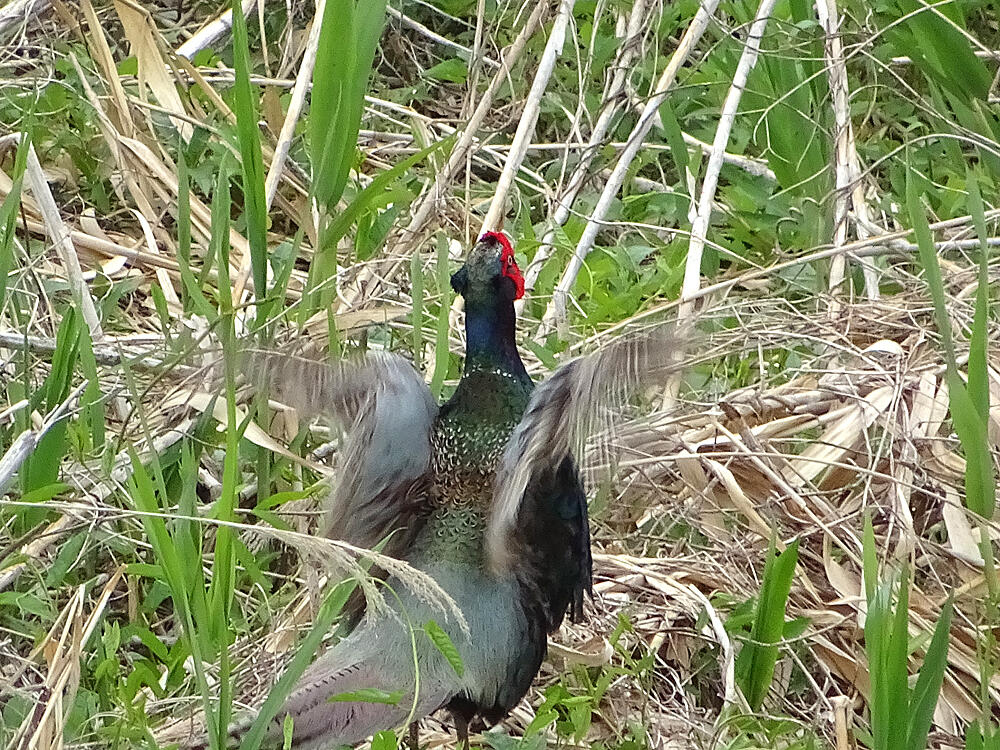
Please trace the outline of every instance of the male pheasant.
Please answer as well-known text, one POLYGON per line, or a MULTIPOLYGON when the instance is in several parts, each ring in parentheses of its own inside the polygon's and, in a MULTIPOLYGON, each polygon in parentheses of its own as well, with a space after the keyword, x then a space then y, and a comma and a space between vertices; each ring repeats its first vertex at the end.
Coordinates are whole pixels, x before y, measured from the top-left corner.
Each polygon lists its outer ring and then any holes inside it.
POLYGON ((546 653, 546 635, 558 628, 567 612, 576 620, 582 615, 585 594, 591 587, 591 559, 586 499, 576 460, 585 436, 609 400, 674 367, 673 337, 660 335, 626 338, 592 356, 569 362, 536 389, 524 367, 515 342, 515 302, 525 289, 509 240, 502 234, 489 232, 482 236, 450 283, 465 300, 466 357, 463 375, 452 397, 439 408, 422 378, 407 361, 393 354, 371 353, 359 363, 319 364, 271 354, 250 357, 251 373, 277 398, 304 411, 331 413, 348 427, 340 462, 340 482, 332 494, 325 530, 332 537, 369 547, 384 541, 383 551, 429 574, 454 601, 466 621, 461 624, 390 578, 387 584, 398 595, 393 614, 371 614, 307 670, 271 725, 271 737, 278 738, 286 715, 293 720, 293 748, 329 748, 357 743, 379 730, 392 728, 447 706, 454 716, 460 742, 467 744, 467 725, 476 717, 493 724, 507 715, 526 693, 546 653), (457 670, 421 629, 430 619, 438 622, 458 649, 462 667, 457 670), (361 690, 403 693, 399 702, 330 701, 332 697, 361 690))

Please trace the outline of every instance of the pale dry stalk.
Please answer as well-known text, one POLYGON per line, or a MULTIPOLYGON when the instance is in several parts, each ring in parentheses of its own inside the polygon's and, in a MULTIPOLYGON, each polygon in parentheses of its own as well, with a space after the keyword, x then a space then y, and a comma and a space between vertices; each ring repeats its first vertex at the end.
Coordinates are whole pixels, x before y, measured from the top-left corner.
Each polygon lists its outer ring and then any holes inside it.
MULTIPOLYGON (((556 201, 549 228, 544 235, 542 241, 525 273, 525 290, 530 293, 533 289, 544 264, 551 255, 557 228, 563 226, 570 217, 572 208, 579 193, 590 173, 590 166, 607 136, 611 123, 621 107, 621 100, 632 64, 639 47, 639 39, 644 23, 648 23, 653 14, 646 14, 647 0, 636 0, 628 19, 625 35, 619 48, 612 75, 603 98, 604 102, 588 141, 584 146, 577 164, 556 201)), ((522 311, 527 299, 523 298, 515 303, 518 313, 522 311)))
MULTIPOLYGON (((70 51, 69 58, 81 82, 85 95, 97 115, 98 126, 108 146, 110 153, 137 208, 133 209, 142 229, 150 255, 160 255, 157 243, 152 231, 150 220, 156 221, 158 217, 147 197, 154 192, 150 189, 143 173, 135 173, 123 155, 120 145, 120 134, 115 128, 112 120, 102 108, 100 103, 75 55, 70 51), (143 179, 145 189, 139 187, 136 178, 143 179)), ((159 267, 154 271, 167 303, 177 312, 181 309, 180 301, 174 289, 172 280, 166 269, 159 267)), ((126 203, 118 185, 118 195, 123 204, 126 203)), ((103 43, 107 44, 102 34, 94 34, 103 43)))
MULTIPOLYGON (((534 134, 541 103, 555 66, 556 61, 564 46, 567 27, 571 18, 575 0, 561 0, 557 14, 524 105, 517 129, 513 138, 489 208, 483 220, 477 237, 488 231, 494 231, 502 228, 507 197, 515 177, 523 162, 534 134)), ((457 318, 464 306, 461 296, 456 296, 452 306, 451 317, 452 330, 457 329, 457 318)))
MULTIPOLYGON (((191 60, 197 52, 206 48, 230 31, 233 24, 232 9, 230 8, 205 25, 176 49, 176 54, 191 60)), ((241 7, 245 17, 256 6, 256 0, 243 0, 241 7)))
POLYGON ((572 16, 575 0, 561 0, 555 20, 530 89, 502 172, 498 180, 496 190, 490 206, 482 223, 480 233, 500 228, 507 196, 517 172, 524 159, 534 133, 542 99, 548 86, 557 59, 564 45, 567 27, 572 16))
POLYGON ((681 67, 688 58, 707 27, 718 4, 718 0, 705 0, 699 7, 694 19, 686 31, 655 87, 656 93, 650 97, 617 162, 590 216, 575 250, 554 291, 553 298, 548 305, 539 328, 539 336, 543 336, 558 327, 564 327, 567 319, 567 305, 570 291, 587 255, 591 250, 608 211, 627 175, 629 167, 643 145, 643 141, 654 122, 657 111, 667 95, 681 67))
POLYGON ((25 178, 36 200, 43 219, 46 231, 61 260, 74 301, 89 329, 93 341, 100 341, 103 337, 103 332, 93 299, 83 275, 78 256, 69 230, 63 221, 48 184, 33 145, 29 143, 25 171, 25 178))
MULTIPOLYGON (((129 43, 130 49, 137 62, 140 97, 145 101, 150 91, 159 104, 170 112, 184 113, 185 109, 174 79, 161 51, 161 46, 165 51, 170 50, 163 41, 152 15, 147 8, 130 0, 114 0, 114 5, 129 43)), ((186 119, 170 115, 170 121, 185 142, 189 142, 194 130, 192 123, 186 119)), ((92 33, 97 31, 92 26, 92 33)))
MULTIPOLYGON (((385 272, 383 278, 392 276, 406 263, 414 250, 412 246, 470 150, 474 145, 480 128, 491 108, 495 97, 500 88, 508 79, 512 68, 522 55, 528 42, 539 27, 544 13, 549 7, 548 3, 539 2, 514 41, 506 50, 501 68, 495 75, 454 147, 446 163, 438 173, 433 183, 423 195, 414 211, 408 226, 402 231, 387 254, 396 258, 385 272)), ((379 283, 379 273, 374 264, 367 264, 344 292, 338 312, 342 312, 355 308, 373 296, 379 283)))
POLYGON ((751 25, 744 49, 722 108, 698 203, 697 213, 692 226, 682 285, 681 302, 678 313, 679 321, 689 319, 694 310, 694 295, 699 290, 701 262, 712 212, 712 208, 725 153, 736 115, 748 77, 758 58, 761 41, 776 0, 763 0, 751 25))
MULTIPOLYGON (((816 0, 817 16, 825 34, 824 47, 836 129, 835 144, 835 162, 836 198, 834 210, 834 247, 842 248, 848 236, 848 214, 851 207, 867 219, 868 213, 861 181, 859 162, 850 115, 850 101, 848 77, 842 42, 839 34, 841 21, 835 0, 816 0)), ((836 297, 843 293, 847 256, 842 253, 832 259, 830 271, 829 288, 831 295, 830 313, 836 316, 842 304, 836 297)), ((877 279, 874 269, 870 264, 863 264, 863 270, 867 297, 877 299, 879 295, 877 279)), ((859 224, 859 236, 863 230, 859 224)))
POLYGON ((326 0, 316 0, 316 9, 303 55, 302 61, 291 92, 287 113, 279 133, 273 156, 265 181, 265 198, 267 211, 272 206, 294 134, 295 127, 301 114, 314 70, 326 4, 326 0))

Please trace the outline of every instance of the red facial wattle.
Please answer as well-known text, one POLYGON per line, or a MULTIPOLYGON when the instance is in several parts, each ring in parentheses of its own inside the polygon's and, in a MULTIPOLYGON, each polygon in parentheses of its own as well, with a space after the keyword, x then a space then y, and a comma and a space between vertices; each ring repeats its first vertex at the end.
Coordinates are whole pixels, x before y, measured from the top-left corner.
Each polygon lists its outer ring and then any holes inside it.
POLYGON ((500 232, 485 232, 480 240, 495 239, 501 246, 501 274, 515 283, 515 300, 523 297, 525 289, 525 282, 522 274, 515 261, 513 247, 506 235, 500 232))

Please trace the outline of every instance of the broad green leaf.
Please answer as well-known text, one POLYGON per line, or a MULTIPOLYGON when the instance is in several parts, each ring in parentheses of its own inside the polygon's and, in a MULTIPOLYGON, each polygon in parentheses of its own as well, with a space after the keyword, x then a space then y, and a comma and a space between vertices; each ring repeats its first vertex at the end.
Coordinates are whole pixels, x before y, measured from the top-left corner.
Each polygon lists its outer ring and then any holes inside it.
POLYGON ((453 58, 441 62, 433 66, 423 73, 428 78, 456 83, 465 83, 468 77, 468 67, 466 62, 457 58, 453 58))
POLYGON ((460 654, 456 646, 448 635, 434 620, 429 620, 424 627, 425 632, 435 647, 446 659, 451 667, 460 678, 464 675, 464 665, 460 654))
POLYGON ((935 628, 933 636, 924 657, 913 693, 908 712, 907 750, 924 750, 944 676, 948 663, 947 658, 953 609, 951 600, 945 603, 935 628))
POLYGON ((343 192, 355 151, 364 95, 385 17, 386 0, 329 0, 325 9, 314 71, 309 125, 309 144, 313 173, 313 192, 320 206, 332 213, 343 192))
POLYGON ((939 81, 948 91, 968 102, 987 97, 993 79, 984 62, 976 57, 974 49, 964 34, 964 20, 958 3, 926 3, 919 0, 900 0, 901 34, 894 30, 891 37, 900 45, 905 45, 905 51, 899 54, 908 54, 924 75, 939 81))
POLYGON ((660 117, 678 176, 682 185, 686 184, 685 176, 690 162, 687 147, 684 141, 681 129, 669 101, 665 100, 659 110, 660 117))

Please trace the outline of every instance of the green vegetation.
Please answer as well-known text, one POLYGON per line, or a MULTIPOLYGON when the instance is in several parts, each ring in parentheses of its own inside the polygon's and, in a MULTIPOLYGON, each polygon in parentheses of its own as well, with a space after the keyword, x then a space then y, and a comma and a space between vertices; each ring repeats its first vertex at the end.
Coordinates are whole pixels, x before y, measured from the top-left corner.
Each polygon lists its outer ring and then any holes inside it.
MULTIPOLYGON (((373 562, 311 535, 336 435, 243 392, 235 352, 247 342, 308 343, 333 357, 379 347, 410 353, 438 395, 447 396, 460 371, 461 340, 448 274, 481 228, 507 230, 529 283, 520 327, 533 376, 630 328, 677 319, 691 327, 687 373, 622 421, 614 482, 602 477, 591 505, 598 583, 588 622, 561 632, 527 705, 474 743, 505 750, 561 743, 616 750, 658 747, 1000 749, 1000 584, 996 567, 998 324, 991 287, 999 275, 1000 131, 997 7, 978 1, 776 2, 759 39, 750 31, 759 7, 741 0, 719 3, 702 29, 698 2, 577 1, 542 96, 529 96, 562 3, 513 4, 470 0, 328 0, 319 19, 312 3, 268 3, 183 59, 176 52, 226 8, 206 2, 82 2, 0 19, 0 728, 0 746, 164 748, 183 734, 172 721, 201 710, 213 748, 244 705, 265 703, 244 747, 255 748, 294 681, 332 632, 354 588, 380 595, 364 573, 373 562), (538 123, 519 140, 518 126, 537 105, 538 123), (507 164, 514 181, 498 193, 507 164)), ((414 624, 462 672, 462 661, 434 621, 414 624)), ((402 736, 384 731, 371 742, 375 750, 395 749, 402 736)))

